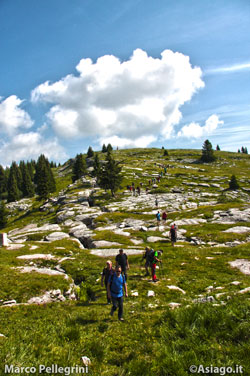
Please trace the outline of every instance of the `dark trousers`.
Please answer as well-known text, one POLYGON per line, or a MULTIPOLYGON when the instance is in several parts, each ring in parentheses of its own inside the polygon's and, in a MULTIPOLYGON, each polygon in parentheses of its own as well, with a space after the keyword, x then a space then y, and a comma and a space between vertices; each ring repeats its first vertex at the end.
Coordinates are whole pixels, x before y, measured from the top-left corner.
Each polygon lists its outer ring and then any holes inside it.
POLYGON ((127 269, 123 270, 122 269, 122 274, 123 274, 125 278, 125 282, 127 282, 127 277, 128 279, 127 273, 127 269))
POLYGON ((107 284, 109 284, 105 282, 106 294, 107 299, 107 303, 111 303, 111 299, 108 297, 108 293, 107 284))
POLYGON ((113 312, 116 311, 117 307, 119 308, 118 311, 118 319, 122 318, 123 314, 123 296, 118 298, 116 298, 112 296, 112 305, 113 303, 112 310, 113 312))

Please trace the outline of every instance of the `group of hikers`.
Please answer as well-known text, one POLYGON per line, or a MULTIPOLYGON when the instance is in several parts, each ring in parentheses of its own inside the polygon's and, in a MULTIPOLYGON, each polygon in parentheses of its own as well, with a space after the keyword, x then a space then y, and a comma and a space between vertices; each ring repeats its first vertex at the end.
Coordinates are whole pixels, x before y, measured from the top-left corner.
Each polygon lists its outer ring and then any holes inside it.
MULTIPOLYGON (((128 297, 127 282, 128 277, 127 275, 127 271, 129 268, 128 257, 121 248, 118 254, 115 259, 116 265, 113 270, 112 261, 108 260, 106 263, 106 267, 104 267, 102 274, 101 283, 102 287, 105 284, 107 300, 107 304, 112 304, 110 315, 113 316, 114 312, 118 309, 118 318, 120 321, 124 321, 123 316, 123 297, 125 291, 125 297, 128 297)), ((161 257, 163 250, 156 251, 147 246, 143 255, 142 260, 145 260, 145 264, 146 276, 150 275, 149 268, 151 269, 152 282, 157 282, 158 280, 156 274, 157 263, 162 263, 161 257)))

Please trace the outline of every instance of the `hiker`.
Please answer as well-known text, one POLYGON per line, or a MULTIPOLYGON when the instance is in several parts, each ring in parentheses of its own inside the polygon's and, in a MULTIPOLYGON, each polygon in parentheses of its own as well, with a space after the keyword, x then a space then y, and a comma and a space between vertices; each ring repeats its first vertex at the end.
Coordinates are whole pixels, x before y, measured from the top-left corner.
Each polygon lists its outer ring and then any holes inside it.
POLYGON ((158 280, 156 276, 156 266, 157 262, 163 263, 161 262, 163 261, 159 259, 159 257, 163 252, 162 250, 158 251, 154 251, 153 248, 150 252, 149 257, 149 261, 151 265, 152 280, 153 282, 157 282, 158 280))
POLYGON ((156 216, 158 227, 160 226, 161 216, 159 210, 156 214, 156 216))
POLYGON ((145 248, 145 252, 143 256, 143 261, 144 259, 146 260, 145 263, 146 276, 150 275, 149 270, 148 272, 148 267, 152 266, 150 264, 150 262, 149 257, 151 249, 148 246, 145 248))
POLYGON ((141 193, 139 185, 137 188, 137 192, 140 197, 140 191, 141 193))
POLYGON ((105 266, 102 273, 101 284, 102 288, 103 286, 103 282, 104 280, 106 290, 107 292, 107 303, 109 304, 111 303, 111 299, 108 296, 108 292, 107 288, 109 277, 114 274, 114 269, 112 267, 112 261, 108 260, 106 263, 106 268, 105 266))
POLYGON ((155 206, 158 207, 158 199, 156 197, 155 202, 155 206))
POLYGON ((122 273, 125 277, 125 281, 127 282, 127 271, 129 268, 128 258, 126 254, 123 251, 123 249, 120 249, 118 254, 115 259, 116 261, 116 266, 120 266, 121 268, 122 273))
POLYGON ((117 266, 113 275, 109 277, 108 286, 108 295, 111 300, 112 300, 112 305, 113 303, 111 310, 110 315, 113 316, 115 310, 119 307, 118 312, 118 318, 120 321, 124 321, 123 317, 123 287, 125 291, 125 296, 128 297, 127 286, 125 278, 121 273, 122 270, 120 266, 117 266))
POLYGON ((173 226, 172 224, 170 228, 169 234, 171 241, 173 247, 174 245, 174 244, 177 240, 177 228, 174 222, 173 226))
POLYGON ((165 222, 166 224, 167 215, 165 210, 162 214, 162 218, 163 222, 165 222))
POLYGON ((146 187, 146 194, 148 194, 149 189, 150 188, 146 187))
POLYGON ((136 196, 136 193, 134 185, 132 188, 133 192, 133 196, 136 196))

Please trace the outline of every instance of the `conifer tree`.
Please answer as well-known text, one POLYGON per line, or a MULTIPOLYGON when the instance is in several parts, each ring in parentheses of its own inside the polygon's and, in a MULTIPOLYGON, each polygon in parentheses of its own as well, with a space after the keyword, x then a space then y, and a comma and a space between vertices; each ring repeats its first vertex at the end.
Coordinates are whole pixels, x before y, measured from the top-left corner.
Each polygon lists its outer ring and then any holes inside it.
POLYGON ((7 180, 5 172, 2 166, 0 164, 0 198, 2 197, 3 193, 5 193, 7 190, 7 180))
POLYGON ((13 169, 13 171, 15 175, 17 183, 18 188, 20 192, 19 193, 21 198, 22 194, 22 183, 23 185, 22 179, 22 175, 21 170, 18 166, 16 162, 14 162, 16 161, 12 162, 10 169, 13 169))
POLYGON ((55 181, 52 170, 51 170, 49 161, 48 160, 44 155, 40 155, 36 164, 36 172, 34 178, 35 183, 37 187, 36 186, 36 190, 40 198, 46 198, 50 195, 48 194, 53 192, 56 190, 56 186, 55 181))
POLYGON ((115 193, 118 189, 123 179, 123 177, 121 173, 122 168, 119 166, 119 162, 115 161, 112 156, 111 152, 108 152, 105 165, 101 168, 100 173, 98 177, 99 184, 101 188, 106 189, 104 190, 110 189, 113 198, 115 193))
POLYGON ((209 140, 206 140, 203 145, 202 150, 202 154, 201 158, 202 162, 213 162, 215 159, 215 155, 214 157, 212 145, 209 140))
POLYGON ((8 196, 7 200, 8 202, 12 202, 17 200, 20 199, 21 195, 21 193, 18 187, 17 181, 15 167, 14 169, 13 166, 10 169, 7 186, 8 192, 8 196))
POLYGON ((93 150, 91 146, 89 146, 87 153, 87 158, 90 158, 94 156, 94 154, 93 150))
POLYGON ((235 175, 233 175, 232 174, 231 179, 229 183, 229 189, 231 190, 235 190, 239 189, 239 185, 238 183, 235 175))
POLYGON ((217 143, 216 150, 219 151, 220 151, 220 148, 218 144, 217 143))
POLYGON ((113 150, 113 148, 111 144, 109 143, 107 146, 107 152, 112 152, 113 150))
POLYGON ((164 156, 168 156, 169 155, 167 149, 165 149, 163 155, 164 156))
POLYGON ((103 144, 102 149, 102 153, 103 153, 107 152, 107 148, 105 144, 103 144))
POLYGON ((93 172, 94 173, 92 174, 98 178, 98 177, 100 173, 100 167, 101 169, 100 164, 99 157, 97 153, 95 153, 94 160, 93 168, 94 168, 93 172))
POLYGON ((75 161, 72 168, 72 181, 74 182, 79 179, 87 173, 87 170, 85 158, 84 159, 83 154, 77 154, 75 161))
POLYGON ((29 170, 26 164, 25 163, 22 169, 22 180, 23 184, 22 188, 23 196, 26 197, 33 197, 35 193, 34 186, 31 179, 30 175, 29 170))
POLYGON ((6 226, 8 221, 7 216, 8 212, 5 206, 5 204, 3 200, 1 201, 0 202, 0 229, 2 229, 6 226))

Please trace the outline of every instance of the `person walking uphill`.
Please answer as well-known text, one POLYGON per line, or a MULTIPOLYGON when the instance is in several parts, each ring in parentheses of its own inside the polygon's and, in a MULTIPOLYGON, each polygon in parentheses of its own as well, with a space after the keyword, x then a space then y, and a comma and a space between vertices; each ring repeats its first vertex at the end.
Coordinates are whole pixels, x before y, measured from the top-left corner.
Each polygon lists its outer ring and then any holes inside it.
POLYGON ((106 267, 103 269, 101 281, 101 285, 103 288, 103 282, 104 280, 106 290, 107 292, 107 303, 109 304, 111 303, 111 299, 108 296, 108 292, 107 288, 109 277, 114 274, 114 269, 112 267, 112 263, 109 259, 106 264, 106 267))
POLYGON ((173 247, 174 245, 174 244, 177 240, 177 228, 175 224, 173 224, 174 225, 171 225, 170 229, 169 234, 171 241, 173 247))
POLYGON ((151 252, 149 258, 151 264, 152 280, 153 282, 157 282, 158 281, 156 275, 156 266, 157 262, 163 263, 161 262, 163 261, 159 259, 159 257, 163 252, 162 250, 158 251, 151 250, 151 252))
POLYGON ((110 314, 112 317, 118 306, 118 318, 120 321, 124 321, 123 316, 123 288, 125 291, 125 296, 128 297, 127 285, 125 279, 125 278, 121 273, 121 267, 117 265, 115 272, 112 276, 109 277, 108 286, 108 297, 113 300, 112 301, 112 306, 110 314))
POLYGON ((123 251, 123 249, 120 249, 118 254, 115 259, 116 261, 116 266, 121 266, 121 270, 123 275, 125 276, 125 280, 127 281, 127 271, 129 268, 128 258, 126 254, 123 251))

